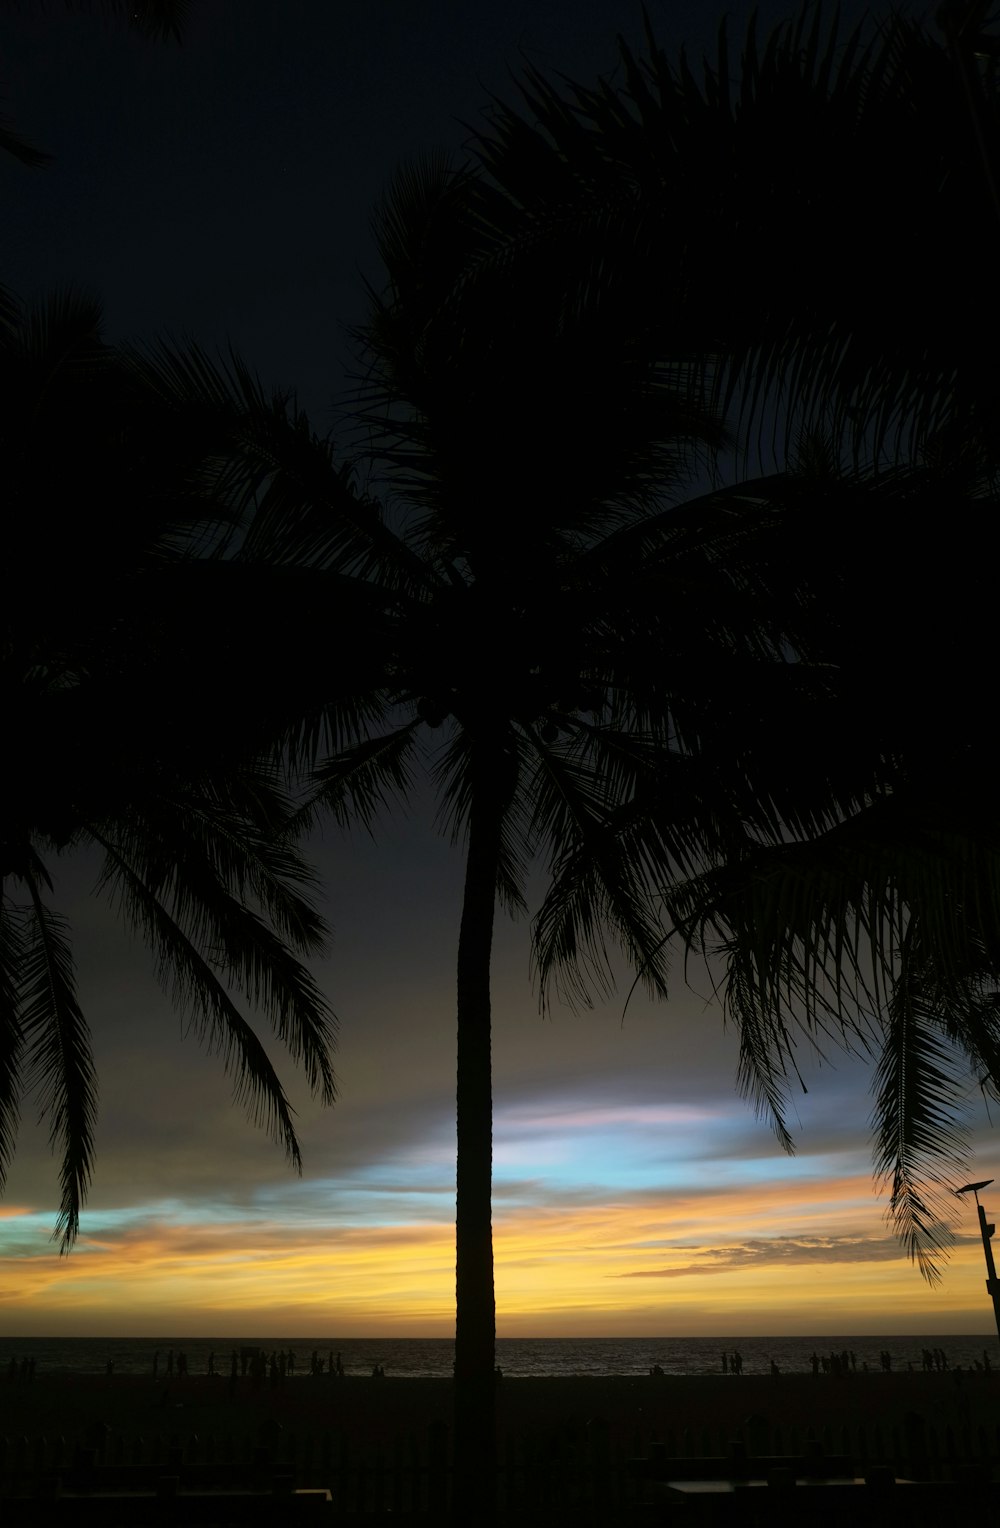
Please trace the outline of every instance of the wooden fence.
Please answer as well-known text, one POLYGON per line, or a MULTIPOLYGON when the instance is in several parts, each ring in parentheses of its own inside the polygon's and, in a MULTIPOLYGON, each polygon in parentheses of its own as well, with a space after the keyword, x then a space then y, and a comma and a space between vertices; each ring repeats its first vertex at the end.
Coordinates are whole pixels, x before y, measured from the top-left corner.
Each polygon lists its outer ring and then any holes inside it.
MULTIPOLYGON (((362 1447, 333 1431, 264 1434, 255 1441, 226 1435, 158 1434, 128 1439, 104 1433, 85 1449, 61 1438, 10 1436, 0 1439, 0 1497, 7 1500, 75 1492, 162 1491, 164 1480, 175 1479, 181 1491, 312 1488, 330 1490, 335 1516, 346 1519, 390 1512, 397 1517, 440 1517, 450 1503, 452 1460, 447 1426, 436 1422, 424 1431, 362 1447)), ((555 1515, 638 1508, 655 1499, 656 1487, 636 1461, 652 1458, 682 1460, 693 1476, 720 1472, 708 1462, 741 1451, 748 1457, 822 1453, 849 1457, 859 1476, 879 1467, 924 1481, 958 1481, 967 1475, 993 1479, 1000 1469, 1000 1427, 936 1427, 914 1417, 901 1427, 778 1428, 753 1418, 737 1432, 662 1430, 655 1436, 637 1432, 627 1439, 612 1436, 600 1421, 505 1437, 498 1450, 498 1495, 503 1518, 549 1510, 555 1515)))

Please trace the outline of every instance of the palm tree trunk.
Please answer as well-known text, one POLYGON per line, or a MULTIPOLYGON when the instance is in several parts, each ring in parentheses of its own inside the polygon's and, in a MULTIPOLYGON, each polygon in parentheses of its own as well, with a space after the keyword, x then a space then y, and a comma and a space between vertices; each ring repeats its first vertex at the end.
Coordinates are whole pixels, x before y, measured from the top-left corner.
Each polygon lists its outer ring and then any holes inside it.
POLYGON ((474 769, 465 884, 457 967, 458 1050, 457 1066, 456 1332, 454 1400, 455 1408, 455 1521, 488 1524, 494 1516, 496 1484, 495 1311, 491 1214, 492 1131, 490 967, 502 808, 494 785, 474 769))

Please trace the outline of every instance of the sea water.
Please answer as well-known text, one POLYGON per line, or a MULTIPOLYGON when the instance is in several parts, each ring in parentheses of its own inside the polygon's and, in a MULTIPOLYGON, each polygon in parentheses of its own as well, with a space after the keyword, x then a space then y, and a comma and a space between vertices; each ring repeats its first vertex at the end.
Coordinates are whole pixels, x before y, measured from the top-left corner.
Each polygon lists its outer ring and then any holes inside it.
MULTIPOLYGON (((677 1338, 499 1338, 496 1361, 509 1377, 644 1375, 656 1364, 669 1375, 723 1375, 723 1353, 729 1369, 732 1351, 741 1353, 744 1374, 769 1373, 772 1361, 785 1373, 811 1373, 811 1356, 847 1353, 854 1371, 882 1372, 882 1353, 889 1353, 893 1371, 921 1370, 924 1350, 943 1351, 950 1368, 973 1368, 987 1357, 993 1369, 1000 1369, 1000 1346, 995 1332, 978 1335, 869 1335, 677 1338)), ((190 1375, 206 1374, 212 1357, 216 1374, 228 1375, 234 1350, 239 1363, 244 1347, 294 1354, 294 1377, 311 1375, 314 1355, 326 1372, 339 1353, 345 1374, 369 1375, 376 1364, 383 1366, 387 1376, 446 1378, 452 1374, 454 1345, 451 1339, 341 1338, 334 1332, 307 1338, 249 1334, 239 1337, 92 1337, 86 1338, 0 1337, 0 1378, 13 1360, 34 1359, 37 1373, 102 1373, 111 1362, 114 1374, 151 1375, 157 1353, 159 1377, 165 1378, 168 1354, 184 1355, 190 1375)))

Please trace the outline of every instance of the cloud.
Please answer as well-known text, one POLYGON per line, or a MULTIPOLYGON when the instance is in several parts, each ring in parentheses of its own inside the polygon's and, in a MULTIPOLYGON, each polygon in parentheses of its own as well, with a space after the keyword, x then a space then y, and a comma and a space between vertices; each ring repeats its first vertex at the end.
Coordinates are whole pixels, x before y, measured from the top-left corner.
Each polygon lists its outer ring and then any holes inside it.
POLYGON ((630 1130, 669 1129, 700 1127, 713 1123, 717 1112, 708 1106, 670 1103, 644 1104, 593 1102, 556 1097, 546 1105, 520 1104, 497 1109, 496 1127, 512 1134, 558 1133, 564 1131, 620 1128, 630 1130))
MULTIPOLYGON (((623 1278, 669 1278, 727 1273, 739 1269, 801 1264, 891 1262, 904 1260, 907 1255, 896 1237, 844 1236, 811 1236, 760 1238, 729 1246, 701 1249, 702 1260, 698 1262, 649 1270, 637 1270, 617 1275, 623 1278)), ((695 1250, 687 1246, 677 1250, 695 1250)))

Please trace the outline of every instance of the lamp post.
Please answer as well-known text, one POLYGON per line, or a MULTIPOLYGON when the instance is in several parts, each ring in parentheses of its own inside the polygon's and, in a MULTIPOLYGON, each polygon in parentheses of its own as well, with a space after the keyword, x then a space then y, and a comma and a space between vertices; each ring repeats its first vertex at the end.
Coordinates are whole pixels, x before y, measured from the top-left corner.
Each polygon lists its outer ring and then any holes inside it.
POLYGON ((995 1224, 987 1224, 986 1213, 978 1198, 978 1192, 996 1180, 991 1179, 966 1185, 955 1191, 959 1195, 973 1193, 976 1203, 988 1276, 986 1282, 986 1288, 992 1300, 998 1334, 1000 1338, 1000 1281, 998 1281, 991 1243, 996 1228, 995 1224))

